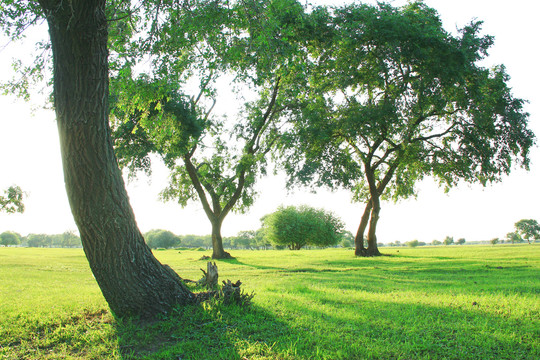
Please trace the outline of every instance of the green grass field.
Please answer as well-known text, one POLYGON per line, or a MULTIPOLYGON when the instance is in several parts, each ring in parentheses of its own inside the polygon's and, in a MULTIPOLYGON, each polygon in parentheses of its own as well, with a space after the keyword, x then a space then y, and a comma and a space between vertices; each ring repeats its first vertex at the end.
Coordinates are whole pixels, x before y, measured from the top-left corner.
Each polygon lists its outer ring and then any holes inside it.
MULTIPOLYGON (((203 305, 177 309, 161 321, 151 324, 115 320, 111 315, 90 271, 82 250, 58 249, 0 248, 0 359, 338 359, 540 359, 540 245, 484 246, 401 248, 384 248, 383 252, 393 256, 376 258, 354 258, 352 250, 258 251, 232 251, 236 259, 217 262, 221 279, 242 280, 247 291, 255 291, 253 305, 247 308, 210 302, 203 305)), ((199 260, 205 251, 155 251, 159 260, 172 266, 183 278, 198 279, 207 262, 199 260)))

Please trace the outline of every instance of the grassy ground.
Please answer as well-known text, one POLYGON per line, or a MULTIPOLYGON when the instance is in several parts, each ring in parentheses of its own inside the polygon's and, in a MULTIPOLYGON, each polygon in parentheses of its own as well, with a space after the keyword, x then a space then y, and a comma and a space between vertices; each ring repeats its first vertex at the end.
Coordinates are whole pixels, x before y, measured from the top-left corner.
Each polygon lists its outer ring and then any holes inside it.
MULTIPOLYGON (((341 359, 540 359, 540 245, 488 246, 382 249, 391 257, 371 258, 354 258, 351 250, 269 251, 232 251, 237 259, 218 262, 221 278, 241 279, 246 289, 257 293, 249 309, 212 303, 202 306, 177 309, 160 322, 143 325, 133 321, 118 322, 110 315, 81 250, 53 249, 0 248, 0 359, 341 359)), ((206 262, 199 259, 205 251, 156 251, 156 256, 186 278, 198 279, 206 262)))

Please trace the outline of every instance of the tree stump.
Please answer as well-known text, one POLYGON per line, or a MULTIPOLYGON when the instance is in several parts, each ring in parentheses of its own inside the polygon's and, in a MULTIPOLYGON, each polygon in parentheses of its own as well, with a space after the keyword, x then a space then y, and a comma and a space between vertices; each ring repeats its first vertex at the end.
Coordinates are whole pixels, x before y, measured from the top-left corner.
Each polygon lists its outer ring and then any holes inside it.
POLYGON ((200 269, 203 273, 203 277, 197 282, 197 285, 202 285, 206 287, 208 289, 213 289, 217 286, 218 280, 218 271, 216 263, 208 262, 207 265, 207 271, 200 269))

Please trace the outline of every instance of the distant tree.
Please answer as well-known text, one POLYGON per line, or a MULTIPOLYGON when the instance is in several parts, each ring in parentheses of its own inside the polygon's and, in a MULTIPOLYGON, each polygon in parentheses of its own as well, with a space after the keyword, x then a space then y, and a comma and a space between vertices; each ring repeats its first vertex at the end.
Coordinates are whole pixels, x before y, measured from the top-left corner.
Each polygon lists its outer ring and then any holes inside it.
POLYGON ((339 244, 343 247, 345 248, 352 247, 354 244, 354 235, 349 231, 345 231, 342 233, 342 237, 341 240, 339 244))
POLYGON ((4 195, 0 195, 0 212, 13 213, 18 212, 23 213, 25 209, 23 201, 24 194, 20 187, 16 186, 12 186, 4 191, 4 195))
POLYGON ((334 9, 323 23, 328 25, 319 42, 309 47, 314 64, 309 86, 297 97, 306 101, 293 116, 292 141, 286 138, 288 146, 284 146, 284 164, 291 183, 345 187, 353 192, 353 199, 365 204, 357 233, 355 255, 360 256, 381 256, 377 248, 376 230, 383 199, 396 200, 416 194, 416 183, 427 176, 434 176, 446 190, 463 181, 480 183, 484 186, 501 180, 517 164, 529 169, 529 152, 535 142, 535 136, 528 126, 528 116, 523 107, 525 101, 514 97, 508 84, 509 77, 503 66, 484 68, 481 63, 493 42, 493 37, 481 35, 481 22, 475 21, 460 30, 457 36, 445 30, 437 12, 420 1, 411 1, 399 8, 379 1, 378 6, 357 3, 334 9), (362 239, 367 228, 367 249, 362 239))
POLYGON ((268 239, 272 244, 286 246, 293 250, 300 250, 304 245, 319 246, 329 246, 337 244, 340 240, 343 229, 343 222, 333 214, 324 210, 305 206, 296 207, 294 206, 281 207, 275 212, 262 218, 266 235, 268 239))
POLYGON ((442 243, 441 241, 434 239, 436 240, 434 240, 430 243, 435 246, 437 245, 441 245, 442 243))
POLYGON ((19 245, 21 242, 20 235, 16 233, 12 232, 3 232, 0 236, 0 244, 5 246, 12 245, 19 245))
POLYGON ((157 230, 152 230, 146 233, 144 237, 149 247, 154 249, 159 248, 171 248, 180 245, 181 239, 177 236, 171 232, 166 230, 156 229, 157 230))
POLYGON ((61 240, 62 247, 73 247, 82 246, 82 245, 80 237, 75 234, 75 232, 71 231, 67 231, 60 235, 62 236, 61 237, 62 241, 61 240))
POLYGON ((27 245, 30 247, 50 247, 52 244, 52 239, 49 235, 45 234, 29 234, 27 237, 27 245))
POLYGON ((492 245, 496 245, 499 241, 499 238, 492 238, 494 239, 490 240, 490 242, 492 245))
POLYGON ((461 238, 457 240, 457 244, 460 245, 462 245, 467 241, 463 238, 461 238))
POLYGON ((513 244, 516 242, 521 243, 519 242, 523 242, 523 240, 518 232, 510 232, 506 234, 506 236, 507 242, 511 242, 513 244))
POLYGON ((454 241, 453 237, 448 236, 447 235, 443 241, 443 244, 446 245, 450 245, 454 243, 454 241))
POLYGON ((419 246, 419 241, 417 240, 414 240, 406 242, 406 245, 410 247, 414 247, 412 248, 419 246))
POLYGON ((517 233, 530 244, 532 238, 534 242, 535 241, 540 240, 540 224, 536 220, 532 219, 523 219, 515 223, 515 228, 517 233))

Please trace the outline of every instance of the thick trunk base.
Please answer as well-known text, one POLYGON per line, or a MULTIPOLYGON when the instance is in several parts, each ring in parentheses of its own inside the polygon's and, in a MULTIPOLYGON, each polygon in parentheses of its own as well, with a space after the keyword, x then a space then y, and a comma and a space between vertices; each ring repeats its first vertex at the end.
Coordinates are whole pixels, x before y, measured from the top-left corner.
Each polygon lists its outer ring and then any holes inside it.
POLYGON ((383 254, 377 249, 379 248, 371 249, 367 249, 363 248, 365 249, 357 249, 355 252, 355 256, 360 257, 370 257, 383 256, 383 254))
POLYGON ((212 259, 217 259, 215 260, 224 259, 234 259, 234 257, 229 253, 225 251, 221 252, 214 252, 212 255, 212 259))

